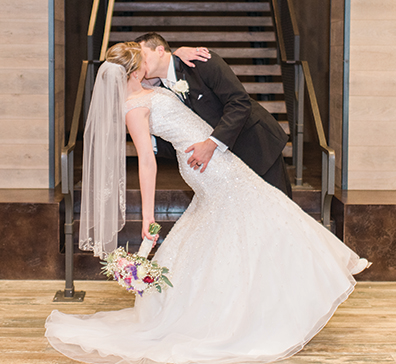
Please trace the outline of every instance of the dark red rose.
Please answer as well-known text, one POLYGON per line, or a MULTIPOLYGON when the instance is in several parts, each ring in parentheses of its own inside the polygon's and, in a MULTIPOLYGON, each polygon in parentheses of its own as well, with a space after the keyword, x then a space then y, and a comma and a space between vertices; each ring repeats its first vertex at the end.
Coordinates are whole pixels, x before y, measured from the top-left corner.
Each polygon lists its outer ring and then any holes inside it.
POLYGON ((144 282, 149 284, 154 282, 154 279, 152 277, 148 276, 147 276, 143 279, 143 283, 144 282))

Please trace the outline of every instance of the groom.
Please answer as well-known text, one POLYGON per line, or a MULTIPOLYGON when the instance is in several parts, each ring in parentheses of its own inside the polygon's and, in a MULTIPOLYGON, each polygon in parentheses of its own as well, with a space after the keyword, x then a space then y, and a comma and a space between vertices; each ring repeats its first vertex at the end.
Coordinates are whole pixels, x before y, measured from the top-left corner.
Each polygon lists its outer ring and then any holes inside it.
MULTIPOLYGON (((282 154, 282 150, 286 144, 288 137, 270 113, 249 97, 243 86, 230 68, 220 56, 213 52, 207 62, 195 62, 195 68, 187 66, 177 57, 172 55, 171 50, 167 42, 158 33, 148 33, 138 37, 135 41, 141 44, 146 64, 146 79, 159 77, 165 87, 172 88, 178 79, 187 81, 189 88, 189 92, 185 94, 184 103, 215 129, 207 140, 193 144, 186 152, 194 151, 188 162, 191 167, 204 172, 216 148, 223 152, 229 149, 240 158, 267 182, 280 189, 291 198, 291 187, 282 154)), ((157 156, 164 157, 174 156, 174 151, 169 143, 157 138, 157 156)))

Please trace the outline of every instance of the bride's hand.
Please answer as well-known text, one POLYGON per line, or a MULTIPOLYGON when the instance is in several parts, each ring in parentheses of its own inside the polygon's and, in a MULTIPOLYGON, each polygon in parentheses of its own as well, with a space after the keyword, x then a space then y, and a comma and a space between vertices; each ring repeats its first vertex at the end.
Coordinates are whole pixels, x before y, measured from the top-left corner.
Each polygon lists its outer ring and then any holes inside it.
POLYGON ((181 47, 176 50, 173 54, 180 58, 187 66, 194 68, 195 66, 191 61, 193 60, 197 60, 205 62, 209 59, 212 58, 208 49, 204 47, 198 47, 194 48, 190 47, 181 47))
POLYGON ((149 232, 149 227, 151 223, 155 223, 155 220, 153 219, 143 219, 142 226, 142 239, 146 238, 153 241, 153 243, 152 247, 154 247, 159 237, 159 235, 157 234, 153 237, 149 232))

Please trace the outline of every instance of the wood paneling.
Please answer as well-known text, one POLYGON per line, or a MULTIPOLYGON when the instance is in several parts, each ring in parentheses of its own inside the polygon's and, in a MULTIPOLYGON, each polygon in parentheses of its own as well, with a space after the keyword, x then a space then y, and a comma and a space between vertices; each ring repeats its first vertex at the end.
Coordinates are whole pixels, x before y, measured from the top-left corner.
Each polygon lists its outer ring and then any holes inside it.
POLYGON ((349 184, 349 189, 392 189, 396 188, 394 181, 396 173, 396 150, 395 146, 396 127, 396 2, 389 0, 354 0, 351 4, 350 82, 349 109, 349 184))
POLYGON ((358 121, 350 123, 349 128, 350 143, 348 144, 351 146, 385 146, 394 147, 396 139, 396 121, 384 121, 376 119, 375 120, 363 121, 358 121))
POLYGON ((393 44, 388 44, 387 46, 367 45, 351 45, 350 54, 350 68, 351 74, 356 71, 366 71, 370 72, 375 71, 396 71, 396 46, 393 44))
POLYGON ((350 79, 350 91, 351 95, 358 96, 369 96, 375 98, 383 96, 396 97, 396 71, 390 71, 387 69, 384 70, 367 72, 365 71, 355 71, 351 74, 350 79))
POLYGON ((354 46, 361 45, 373 45, 377 46, 380 45, 384 46, 393 45, 396 43, 396 22, 393 20, 369 20, 351 20, 351 42, 354 46))
POLYGON ((1 0, 1 6, 0 19, 42 19, 46 21, 48 20, 48 0, 1 0))
POLYGON ((0 169, 0 184, 1 188, 25 189, 34 188, 48 188, 49 182, 49 176, 48 167, 44 169, 19 169, 16 165, 11 169, 0 169))
MULTIPOLYGON (((0 139, 0 188, 48 188, 49 178, 49 91, 48 87, 49 63, 49 27, 48 0, 3 0, 1 4, 0 21, 0 125, 2 132, 0 139)), ((64 0, 55 0, 55 82, 55 130, 56 158, 59 159, 60 145, 64 136, 64 58, 64 0)))
POLYGON ((366 190, 396 190, 396 172, 391 170, 379 171, 374 172, 376 173, 369 173, 365 170, 361 170, 357 171, 353 170, 348 172, 349 176, 349 189, 354 190, 362 190, 362 185, 364 185, 366 190))
POLYGON ((367 96, 358 96, 350 95, 350 113, 349 117, 351 122, 364 120, 367 121, 371 120, 392 121, 392 120, 396 122, 396 96, 376 97, 375 95, 367 96))
POLYGON ((379 171, 393 171, 396 164, 396 146, 361 145, 359 146, 349 146, 349 171, 366 171, 368 175, 373 175, 379 171))
POLYGON ((17 44, 24 45, 22 44, 43 43, 48 44, 48 20, 36 19, 21 19, 3 19, 0 23, 0 43, 5 44, 17 44))
POLYGON ((11 144, 4 144, 0 145, 0 155, 2 155, 2 159, 0 162, 0 169, 13 169, 16 165, 20 169, 43 169, 48 168, 48 143, 44 144, 19 144, 15 145, 11 144))
POLYGON ((45 69, 23 69, 19 68, 15 69, 0 69, 0 94, 47 94, 48 90, 48 71, 45 69))
POLYGON ((1 69, 14 68, 30 69, 37 68, 44 68, 48 67, 48 45, 44 43, 38 44, 25 44, 22 46, 18 44, 0 44, 0 61, 1 69))
POLYGON ((351 20, 389 20, 391 19, 396 20, 396 2, 393 0, 357 0, 352 1, 351 16, 351 20))
POLYGON ((32 144, 36 143, 41 144, 45 144, 48 140, 48 120, 44 118, 45 119, 14 119, 0 118, 0 144, 26 144, 27 141, 32 144))
POLYGON ((40 95, 0 94, 0 118, 41 118, 48 118, 48 95, 40 95))

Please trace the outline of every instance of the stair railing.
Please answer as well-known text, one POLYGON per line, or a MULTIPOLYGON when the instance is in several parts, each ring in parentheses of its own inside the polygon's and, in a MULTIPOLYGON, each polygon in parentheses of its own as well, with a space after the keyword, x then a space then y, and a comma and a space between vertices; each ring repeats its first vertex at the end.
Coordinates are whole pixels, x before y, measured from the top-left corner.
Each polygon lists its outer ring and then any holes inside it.
POLYGON ((331 203, 335 188, 335 150, 328 146, 318 105, 309 67, 308 62, 299 60, 299 43, 300 39, 292 0, 271 0, 279 51, 279 61, 282 67, 282 71, 289 124, 293 139, 293 163, 296 169, 296 186, 302 186, 303 154, 304 108, 304 103, 305 85, 308 94, 310 106, 322 154, 322 179, 321 202, 321 220, 324 226, 330 230, 330 217, 331 203))
MULTIPOLYGON (((74 287, 73 274, 73 265, 74 247, 73 243, 74 227, 74 153, 82 112, 84 122, 88 113, 95 75, 95 71, 94 67, 102 62, 99 60, 94 60, 99 58, 99 51, 108 45, 108 34, 106 41, 105 18, 107 23, 113 13, 114 0, 94 0, 87 34, 88 60, 83 60, 82 62, 77 92, 74 108, 70 132, 67 144, 61 149, 61 191, 64 196, 65 206, 65 222, 64 226, 65 240, 65 290, 57 292, 54 298, 54 302, 80 302, 84 300, 85 292, 76 292, 74 287)), ((111 23, 107 27, 110 30, 111 23)))

